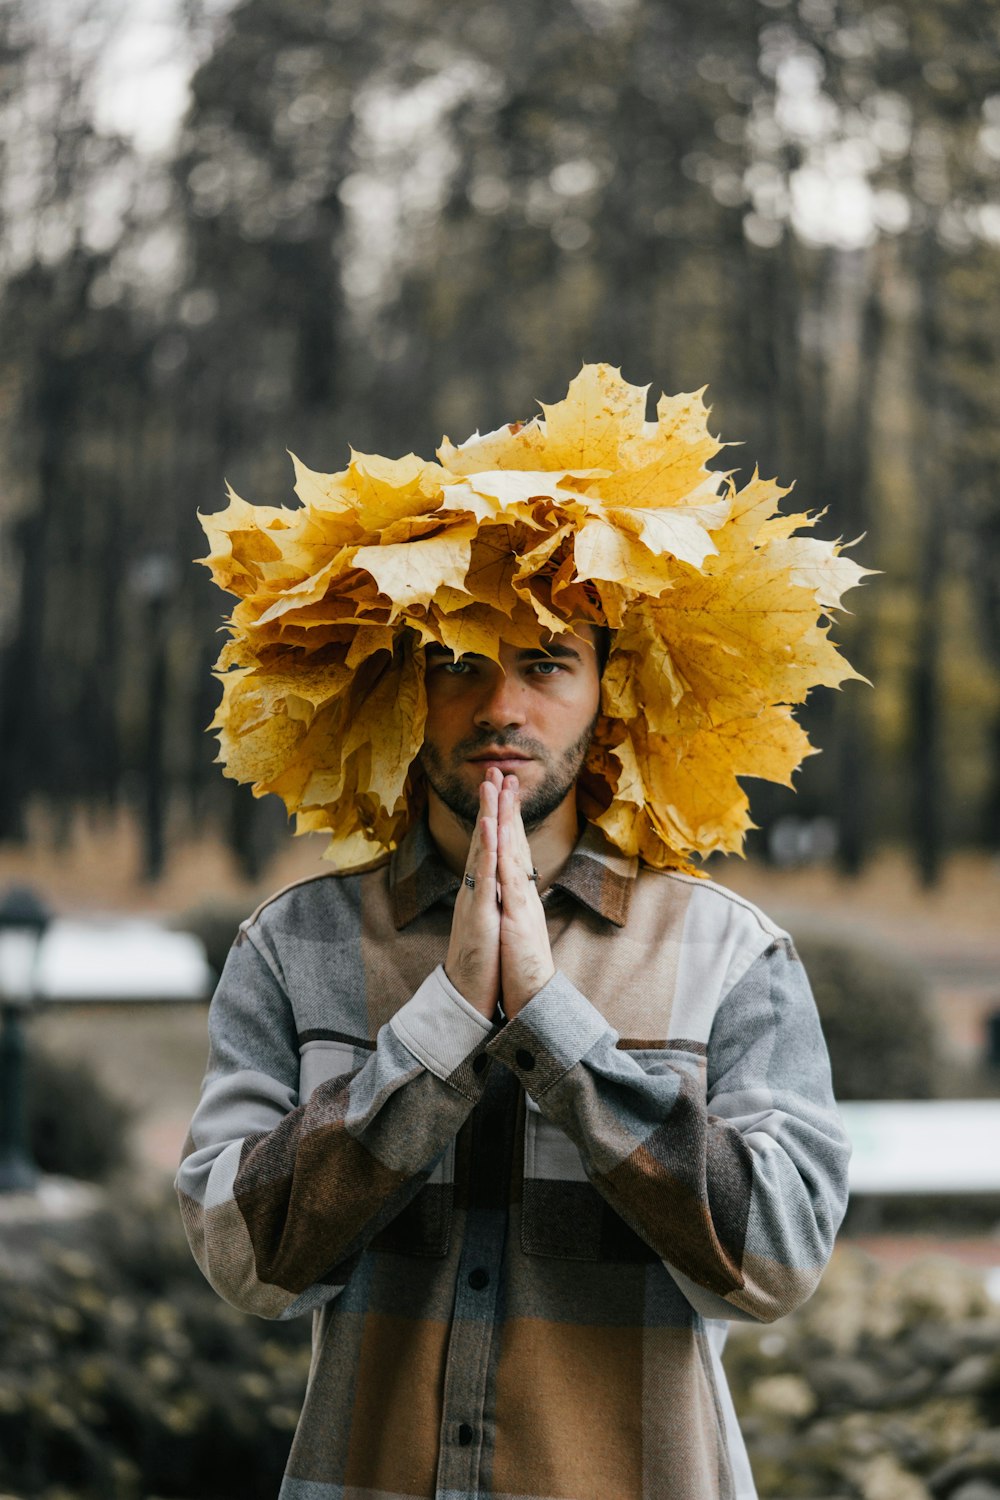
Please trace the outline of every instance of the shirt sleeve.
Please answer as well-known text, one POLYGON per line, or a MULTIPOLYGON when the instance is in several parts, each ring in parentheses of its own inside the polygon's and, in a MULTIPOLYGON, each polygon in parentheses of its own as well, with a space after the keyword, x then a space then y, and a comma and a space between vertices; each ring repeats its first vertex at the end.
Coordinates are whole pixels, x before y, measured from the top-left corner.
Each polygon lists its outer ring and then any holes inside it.
POLYGON ((616 1048, 617 1033, 564 975, 559 972, 487 1046, 518 1075, 543 1114, 574 1140, 591 1183, 668 1266, 693 1304, 706 1316, 771 1321, 803 1302, 815 1288, 846 1208, 849 1144, 834 1102, 828 1057, 808 980, 789 940, 781 937, 753 961, 718 1006, 707 1047, 686 1040, 639 1054, 616 1048))
POLYGON ((299 1051, 292 1007, 265 942, 247 925, 230 953, 210 1008, 208 1068, 176 1181, 187 1237, 204 1275, 225 1300, 244 1310, 269 1318, 288 1318, 330 1300, 342 1290, 364 1247, 417 1193, 481 1096, 483 1083, 472 1063, 494 1029, 436 969, 382 1030, 362 1066, 318 1084, 306 1100, 299 1101, 299 1051))

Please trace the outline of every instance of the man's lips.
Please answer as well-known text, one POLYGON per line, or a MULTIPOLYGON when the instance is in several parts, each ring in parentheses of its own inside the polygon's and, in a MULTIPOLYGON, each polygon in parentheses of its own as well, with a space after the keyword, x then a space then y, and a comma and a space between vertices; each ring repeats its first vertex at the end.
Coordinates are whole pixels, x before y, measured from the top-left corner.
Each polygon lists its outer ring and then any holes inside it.
POLYGON ((501 748, 497 748, 485 752, 481 752, 467 758, 469 762, 474 764, 527 762, 534 758, 521 752, 501 748))

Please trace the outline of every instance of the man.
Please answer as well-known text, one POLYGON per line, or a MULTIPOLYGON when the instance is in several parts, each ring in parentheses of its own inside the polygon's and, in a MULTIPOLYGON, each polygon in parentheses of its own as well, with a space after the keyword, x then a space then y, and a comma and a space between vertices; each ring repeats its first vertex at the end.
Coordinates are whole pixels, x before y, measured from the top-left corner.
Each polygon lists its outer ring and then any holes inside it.
POLYGON ((845 1207, 848 1147, 832 1101, 828 1062, 808 984, 788 936, 746 901, 704 879, 652 868, 616 848, 578 810, 577 784, 600 705, 602 632, 584 625, 501 647, 497 659, 426 646, 427 716, 420 758, 428 807, 395 851, 362 871, 315 876, 277 895, 243 923, 212 1004, 210 1065, 177 1182, 189 1237, 208 1280, 234 1305, 269 1318, 315 1311, 312 1371, 281 1500, 454 1500, 470 1496, 573 1500, 745 1500, 755 1491, 719 1359, 727 1319, 773 1320, 801 1302, 817 1284, 845 1207))

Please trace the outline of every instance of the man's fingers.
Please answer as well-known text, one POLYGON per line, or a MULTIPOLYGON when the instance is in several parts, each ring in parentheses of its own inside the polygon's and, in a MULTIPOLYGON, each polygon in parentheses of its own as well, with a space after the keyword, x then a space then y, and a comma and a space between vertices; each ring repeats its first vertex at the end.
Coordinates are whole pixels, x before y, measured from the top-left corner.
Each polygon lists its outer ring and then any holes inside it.
POLYGON ((501 984, 507 1016, 516 1015, 525 1004, 544 987, 554 973, 544 909, 537 887, 531 880, 532 859, 520 809, 518 782, 513 776, 505 779, 498 801, 498 871, 501 890, 501 924, 500 928, 501 984))
POLYGON ((498 794, 497 776, 487 774, 480 786, 478 811, 461 884, 457 895, 444 971, 459 991, 489 1019, 494 1013, 499 994, 500 975, 498 886, 497 882, 498 794))
MULTIPOLYGON (((528 893, 532 886, 512 815, 508 811, 506 817, 502 812, 498 827, 497 873, 501 891, 501 898, 504 908, 509 911, 525 903, 528 899, 528 893)), ((508 793, 501 793, 501 807, 508 793)))
POLYGON ((497 805, 496 801, 499 789, 500 774, 495 768, 491 768, 479 789, 479 808, 470 843, 469 857, 470 861, 475 858, 478 851, 479 833, 479 819, 483 815, 496 817, 497 805))
POLYGON ((520 786, 516 776, 512 776, 510 780, 513 784, 512 789, 514 794, 513 811, 513 820, 515 831, 515 841, 524 859, 524 868, 529 874, 533 866, 530 847, 521 811, 520 786))
POLYGON ((478 824, 479 830, 478 848, 475 859, 470 862, 471 873, 476 877, 477 881, 484 876, 495 876, 498 850, 498 826, 495 814, 481 813, 478 824))
POLYGON ((464 887, 470 897, 485 905, 496 904, 498 790, 494 780, 488 776, 480 786, 479 812, 472 836, 463 882, 464 887))
POLYGON ((503 789, 500 794, 501 822, 508 821, 511 831, 511 839, 510 848, 516 859, 518 869, 530 880, 533 869, 533 861, 529 843, 520 810, 520 797, 519 784, 515 775, 504 777, 503 789))

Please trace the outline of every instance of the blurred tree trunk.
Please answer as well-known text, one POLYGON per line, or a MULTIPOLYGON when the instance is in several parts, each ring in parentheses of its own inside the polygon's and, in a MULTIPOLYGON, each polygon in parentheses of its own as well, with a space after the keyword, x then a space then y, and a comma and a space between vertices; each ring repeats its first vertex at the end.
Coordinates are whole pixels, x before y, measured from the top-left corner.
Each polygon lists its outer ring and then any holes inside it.
MULTIPOLYGON (((825 445, 823 495, 845 540, 853 540, 868 529, 870 465, 882 325, 875 250, 836 251, 830 255, 826 313, 825 445)), ((836 776, 835 813, 838 829, 838 861, 845 874, 859 875, 870 852, 872 809, 869 767, 872 761, 864 710, 856 694, 847 694, 830 701, 836 776)), ((869 655, 864 613, 849 632, 848 659, 864 673, 869 655)), ((846 634, 842 623, 837 637, 846 634)))
POLYGON ((125 569, 122 542, 122 520, 120 498, 117 494, 109 494, 92 481, 88 489, 94 511, 103 517, 103 531, 99 555, 100 559, 98 654, 92 687, 94 706, 96 753, 95 781, 101 799, 109 809, 117 799, 123 769, 120 739, 116 708, 120 689, 122 618, 122 588, 125 569))
POLYGON ((0 675, 0 755, 4 770, 0 780, 0 839, 21 843, 26 837, 25 817, 31 786, 30 769, 33 763, 39 724, 38 686, 42 653, 41 630, 48 570, 47 545, 49 514, 43 505, 11 528, 13 550, 19 561, 18 609, 13 635, 3 654, 0 675))
POLYGON ((918 296, 916 382, 920 405, 920 447, 916 469, 916 494, 919 522, 915 655, 910 690, 910 724, 913 783, 911 834, 917 867, 924 887, 932 887, 940 878, 943 848, 944 786, 941 739, 940 627, 941 591, 945 561, 945 540, 941 526, 939 505, 944 483, 942 452, 945 422, 938 371, 942 353, 938 308, 938 283, 941 272, 939 240, 933 223, 918 240, 916 262, 918 296))
POLYGON ((0 837, 22 842, 26 835, 25 816, 30 795, 46 787, 52 754, 50 736, 54 730, 51 682, 46 682, 49 587, 60 579, 54 565, 61 486, 61 467, 72 424, 76 372, 74 360, 60 357, 57 291, 49 272, 34 272, 16 287, 23 307, 18 309, 28 325, 52 301, 53 324, 35 333, 39 345, 22 374, 24 419, 35 446, 29 488, 29 510, 13 529, 15 553, 20 557, 17 617, 11 640, 4 654, 2 690, 3 713, 2 746, 5 771, 0 780, 0 837))
MULTIPOLYGON (((842 449, 840 482, 837 494, 837 524, 849 541, 868 531, 871 522, 869 489, 877 381, 882 334, 882 313, 876 269, 878 247, 859 253, 854 281, 857 354, 854 371, 853 409, 848 416, 849 426, 842 449)), ((871 792, 872 748, 867 726, 867 706, 854 691, 837 700, 841 727, 838 802, 840 828, 839 859, 842 869, 852 876, 859 875, 871 851, 873 810, 871 792)), ((856 669, 866 674, 870 671, 869 614, 862 609, 850 630, 849 656, 856 669)))

